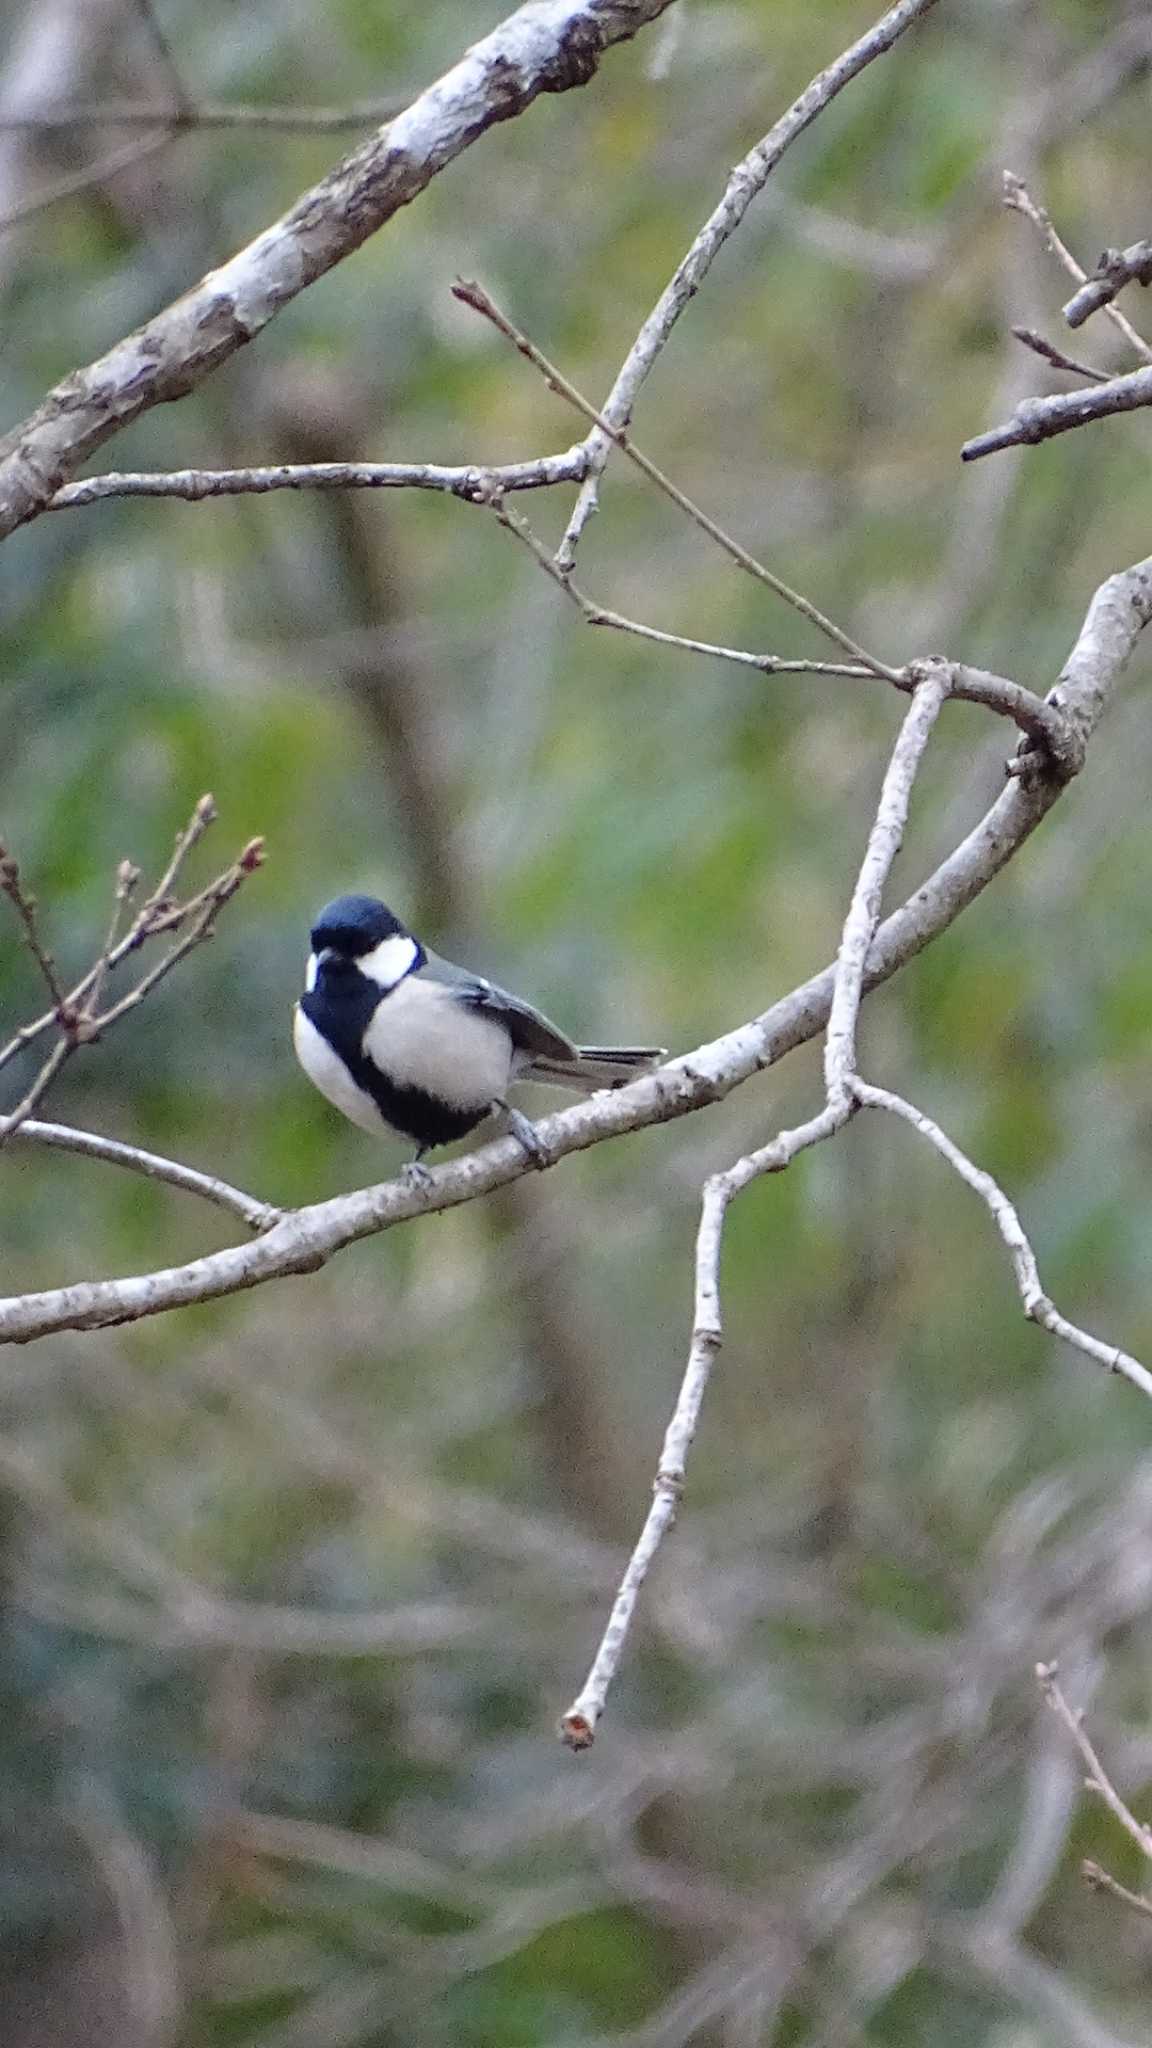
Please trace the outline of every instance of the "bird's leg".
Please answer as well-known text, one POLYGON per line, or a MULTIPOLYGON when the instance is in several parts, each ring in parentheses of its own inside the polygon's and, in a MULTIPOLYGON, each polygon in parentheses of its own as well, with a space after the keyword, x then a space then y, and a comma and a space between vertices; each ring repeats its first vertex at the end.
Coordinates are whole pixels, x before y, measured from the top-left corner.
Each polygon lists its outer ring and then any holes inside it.
POLYGON ((537 1134, 535 1126, 517 1109, 502 1098, 496 1098, 492 1107, 503 1119, 509 1132, 519 1143, 531 1165, 538 1170, 545 1170, 551 1162, 548 1152, 537 1134))
POLYGON ((400 1177, 407 1186, 415 1191, 424 1192, 432 1185, 432 1174, 421 1162, 425 1147, 420 1147, 411 1161, 405 1164, 400 1177))

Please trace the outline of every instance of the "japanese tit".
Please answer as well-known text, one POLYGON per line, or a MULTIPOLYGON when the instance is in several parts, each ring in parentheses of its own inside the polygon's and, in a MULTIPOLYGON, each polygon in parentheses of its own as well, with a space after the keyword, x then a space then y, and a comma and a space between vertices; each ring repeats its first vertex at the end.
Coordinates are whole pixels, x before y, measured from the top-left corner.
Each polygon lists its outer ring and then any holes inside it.
POLYGON ((578 1047, 534 1007, 487 980, 431 955, 382 901, 351 893, 326 904, 314 924, 304 992, 295 1010, 294 1045, 300 1064, 319 1091, 358 1127, 373 1133, 393 1131, 416 1143, 414 1168, 426 1151, 466 1135, 492 1112, 498 1112, 538 1164, 542 1162, 532 1126, 505 1099, 510 1082, 529 1079, 586 1092, 621 1086, 660 1062, 664 1049, 578 1047))

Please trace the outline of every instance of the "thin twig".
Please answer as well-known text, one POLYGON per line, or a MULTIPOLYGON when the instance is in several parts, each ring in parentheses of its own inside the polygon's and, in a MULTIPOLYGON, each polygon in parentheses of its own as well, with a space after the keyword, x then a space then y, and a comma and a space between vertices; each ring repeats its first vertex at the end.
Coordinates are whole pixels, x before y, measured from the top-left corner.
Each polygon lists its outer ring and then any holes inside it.
POLYGON ((861 664, 837 664, 751 653, 666 632, 629 619, 597 603, 574 582, 570 574, 558 568, 553 556, 524 519, 510 510, 496 491, 488 502, 499 523, 525 546, 548 577, 578 609, 589 626, 610 628, 662 645, 748 667, 768 675, 784 673, 808 673, 873 680, 876 671, 861 664))
MULTIPOLYGON (((522 543, 548 577, 570 599, 590 626, 611 628, 667 647, 753 669, 767 675, 798 673, 866 680, 875 679, 875 671, 862 665, 803 660, 756 654, 659 630, 614 612, 590 597, 556 561, 525 519, 509 509, 497 492, 489 502, 498 521, 522 543)), ((1066 779, 1078 771, 1084 752, 1059 709, 1014 681, 961 664, 950 665, 949 695, 983 705, 1012 720, 1066 779)), ((914 663, 887 679, 903 693, 911 693, 923 669, 914 663)))
POLYGON ((26 1120, 11 1135, 23 1143, 37 1145, 103 1161, 201 1197, 237 1215, 256 1232, 268 1230, 281 1220, 284 1212, 210 1174, 117 1140, 56 1123, 26 1120))
POLYGON ((916 1106, 891 1091, 857 1080, 853 1089, 861 1106, 884 1110, 906 1121, 939 1152, 988 1208, 1012 1261, 1025 1316, 1105 1368, 1122 1376, 1147 1395, 1152 1395, 1152 1373, 1133 1357, 1074 1325, 1057 1310, 1042 1288, 1036 1256, 1013 1204, 992 1176, 969 1159, 939 1125, 916 1106))
POLYGON ((26 945, 33 956, 49 993, 54 1012, 58 1015, 64 1011, 66 998, 60 983, 54 959, 47 949, 40 935, 37 901, 25 890, 18 861, 5 847, 0 846, 0 889, 11 901, 22 923, 26 945))
POLYGON ((641 1590, 663 1538, 672 1525, 684 1484, 686 1464, 713 1366, 723 1340, 720 1271, 724 1223, 730 1202, 757 1178, 786 1168, 800 1153, 837 1134, 855 1111, 852 1087, 856 1024, 862 999, 866 961, 879 920, 882 892, 904 832, 913 783, 931 731, 950 690, 946 663, 927 668, 902 724, 885 776, 874 821, 841 936, 825 1042, 825 1105, 816 1115, 705 1182, 696 1247, 693 1327, 687 1365, 660 1455, 651 1507, 625 1571, 602 1638, 582 1689, 560 1720, 561 1739, 577 1752, 590 1747, 626 1645, 641 1590))
POLYGON ((76 171, 63 176, 0 216, 0 233, 7 231, 61 201, 73 197, 169 147, 173 138, 170 129, 164 133, 135 139, 76 171))
POLYGON ((0 1119, 0 1147, 4 1146, 36 1108, 68 1059, 81 1045, 93 1043, 126 1014, 137 1007, 189 952, 212 934, 219 912, 263 860, 263 842, 253 839, 231 865, 192 898, 182 903, 172 900, 171 890, 186 858, 216 816, 214 801, 207 795, 199 801, 187 826, 177 836, 173 853, 161 877, 124 936, 116 939, 122 906, 135 889, 139 873, 128 863, 121 863, 117 877, 117 902, 107 942, 90 969, 67 995, 62 995, 49 1013, 18 1031, 0 1054, 0 1066, 53 1023, 62 1034, 16 1107, 0 1119), (123 996, 106 1009, 100 1009, 100 997, 108 971, 150 938, 167 931, 180 932, 164 956, 123 996))
POLYGON ((734 169, 718 205, 703 225, 639 332, 602 408, 605 427, 588 437, 589 470, 556 557, 559 568, 571 569, 582 532, 597 509, 599 481, 613 443, 613 432, 629 425, 639 391, 679 318, 695 296, 714 261, 788 148, 858 74, 892 47, 899 37, 931 8, 935 0, 904 0, 887 10, 868 32, 816 76, 768 133, 734 169))
POLYGON ((1099 383, 1108 382, 1108 373, 1090 365, 1084 364, 1070 357, 1059 349, 1037 330, 1023 325, 1013 325, 1011 331, 1014 337, 1051 366, 1066 373, 1080 376, 1091 382, 1099 383))
MULTIPOLYGON (((1003 197, 1005 206, 1019 213, 1031 223, 1043 240, 1049 251, 1076 282, 1081 285, 1087 282, 1087 274, 1058 233, 1047 210, 1036 201, 1025 183, 1013 172, 1006 170, 1003 175, 1003 197)), ((1109 303, 1104 309, 1111 323, 1143 362, 1152 364, 1152 347, 1118 308, 1109 303)))
POLYGON ((195 113, 194 99, 185 81, 167 32, 157 14, 152 0, 133 0, 135 9, 168 84, 171 100, 171 111, 175 113, 195 113))
POLYGON ((1091 1859, 1084 1859, 1080 1867, 1082 1877, 1092 1890, 1104 1893, 1146 1918, 1152 1918, 1152 1898, 1133 1891, 1123 1885, 1100 1865, 1091 1859))
POLYGON ((192 105, 174 107, 150 101, 62 102, 43 112, 0 117, 0 132, 13 130, 54 132, 89 126, 144 126, 183 130, 247 127, 252 129, 335 133, 387 123, 405 108, 411 95, 351 102, 344 106, 302 106, 198 100, 192 105))
MULTIPOLYGON (((198 801, 188 825, 176 836, 174 851, 161 878, 143 903, 127 933, 104 951, 58 1005, 19 1029, 0 1051, 0 1069, 58 1020, 60 1010, 74 1022, 85 1008, 90 1008, 94 992, 102 986, 106 975, 148 940, 179 924, 191 906, 174 903, 171 893, 185 860, 216 817, 214 800, 207 794, 198 801)), ((131 863, 122 863, 118 871, 117 888, 124 884, 131 895, 138 883, 131 863)))
POLYGON ((809 601, 749 553, 644 454, 625 431, 614 426, 587 400, 498 306, 477 282, 459 279, 451 287, 456 298, 490 321, 542 375, 549 387, 595 425, 638 467, 640 471, 745 571, 774 592, 872 673, 895 682, 898 672, 862 647, 809 601))
POLYGON ((586 469, 586 452, 580 444, 571 450, 522 462, 492 465, 440 465, 428 463, 295 463, 219 470, 188 469, 172 472, 114 472, 78 481, 62 488, 44 509, 58 511, 80 507, 111 498, 177 498, 192 503, 220 496, 259 494, 280 490, 324 490, 417 488, 448 493, 469 502, 487 503, 495 491, 531 490, 580 481, 586 469))
POLYGON ((1036 1665, 1036 1676, 1046 1700, 1072 1736, 1086 1767, 1088 1787, 1097 1795, 1146 1857, 1152 1859, 1152 1829, 1139 1821, 1119 1794, 1105 1770, 1093 1745, 1084 1731, 1082 1715, 1071 1708, 1058 1681, 1058 1666, 1054 1663, 1036 1665))

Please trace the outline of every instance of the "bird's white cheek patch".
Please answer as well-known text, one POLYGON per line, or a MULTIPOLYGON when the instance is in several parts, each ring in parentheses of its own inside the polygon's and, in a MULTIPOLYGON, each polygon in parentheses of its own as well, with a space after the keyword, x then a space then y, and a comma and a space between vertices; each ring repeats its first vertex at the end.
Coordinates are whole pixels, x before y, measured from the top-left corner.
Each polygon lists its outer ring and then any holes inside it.
POLYGON ((356 964, 360 971, 386 990, 396 987, 415 965, 418 955, 417 943, 408 934, 393 934, 379 943, 372 951, 357 958, 356 964))

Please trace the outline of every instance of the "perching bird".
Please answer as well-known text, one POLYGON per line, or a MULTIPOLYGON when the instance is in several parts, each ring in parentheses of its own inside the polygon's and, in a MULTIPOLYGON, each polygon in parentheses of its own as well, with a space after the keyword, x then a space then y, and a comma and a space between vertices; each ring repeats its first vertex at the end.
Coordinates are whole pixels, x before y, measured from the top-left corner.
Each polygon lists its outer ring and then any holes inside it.
POLYGON ((415 1171, 424 1152, 463 1136, 496 1110, 537 1164, 545 1163, 532 1126, 505 1099, 510 1082, 529 1079, 588 1092, 623 1085, 660 1061, 664 1049, 577 1047, 534 1007, 480 977, 431 955, 381 901, 350 893, 324 906, 312 930, 305 991, 295 1011, 294 1042, 299 1063, 321 1093, 361 1129, 378 1134, 387 1128, 416 1142, 415 1171))

